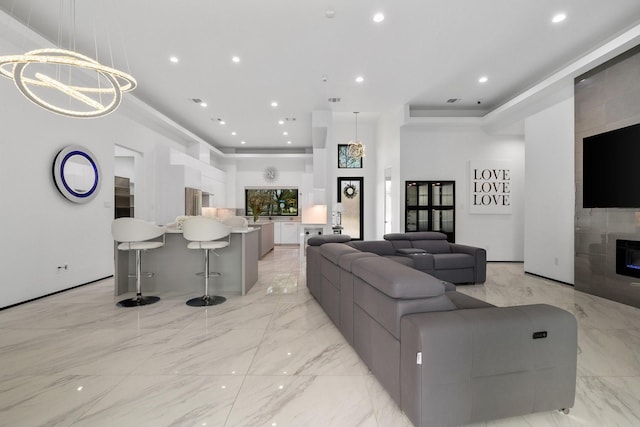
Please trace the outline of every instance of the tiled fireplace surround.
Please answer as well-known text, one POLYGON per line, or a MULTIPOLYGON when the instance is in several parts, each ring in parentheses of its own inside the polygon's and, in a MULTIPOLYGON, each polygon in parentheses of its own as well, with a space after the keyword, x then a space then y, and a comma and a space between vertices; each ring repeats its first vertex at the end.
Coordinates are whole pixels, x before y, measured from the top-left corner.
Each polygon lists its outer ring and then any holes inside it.
POLYGON ((640 241, 640 209, 617 208, 587 209, 582 208, 583 194, 582 140, 586 137, 638 123, 640 122, 640 45, 575 79, 575 168, 576 198, 575 221, 575 289, 627 304, 640 307, 640 279, 616 273, 616 240, 640 241))

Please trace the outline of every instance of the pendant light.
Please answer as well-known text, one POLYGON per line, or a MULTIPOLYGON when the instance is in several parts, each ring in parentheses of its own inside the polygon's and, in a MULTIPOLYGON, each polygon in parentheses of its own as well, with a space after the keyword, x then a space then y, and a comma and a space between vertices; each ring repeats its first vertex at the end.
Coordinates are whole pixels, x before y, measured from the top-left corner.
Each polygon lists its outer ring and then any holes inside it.
POLYGON ((360 159, 365 157, 365 145, 358 139, 358 135, 357 120, 359 112, 354 112, 355 118, 355 139, 348 143, 348 153, 351 158, 356 159, 360 159))
MULTIPOLYGON (((18 90, 28 99, 37 105, 52 112, 66 116, 80 118, 90 118, 104 116, 116 110, 121 102, 123 92, 133 91, 137 85, 136 80, 128 74, 111 67, 106 66, 86 56, 71 50, 56 48, 35 49, 20 55, 10 55, 0 56, 0 75, 13 80, 18 90), (64 79, 62 69, 67 72, 64 79)), ((70 6, 72 18, 71 26, 75 32, 75 0, 71 0, 70 6)), ((64 8, 61 0, 60 11, 64 8)))

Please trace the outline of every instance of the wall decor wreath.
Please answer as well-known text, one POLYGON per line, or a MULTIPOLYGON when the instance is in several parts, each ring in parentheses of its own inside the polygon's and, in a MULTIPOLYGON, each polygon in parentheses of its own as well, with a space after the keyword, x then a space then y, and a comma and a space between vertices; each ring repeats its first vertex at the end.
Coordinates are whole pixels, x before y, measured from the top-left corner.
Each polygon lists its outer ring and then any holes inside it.
POLYGON ((358 192, 355 185, 350 183, 344 187, 343 192, 344 196, 350 199, 352 199, 356 197, 358 193, 358 192))

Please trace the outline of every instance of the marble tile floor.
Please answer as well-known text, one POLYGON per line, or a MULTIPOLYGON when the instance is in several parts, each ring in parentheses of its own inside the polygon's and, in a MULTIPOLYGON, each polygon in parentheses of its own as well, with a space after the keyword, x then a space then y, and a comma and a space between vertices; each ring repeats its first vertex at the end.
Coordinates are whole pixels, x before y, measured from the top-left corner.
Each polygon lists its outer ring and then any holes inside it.
MULTIPOLYGON (((297 248, 279 246, 259 263, 259 281, 247 296, 229 296, 226 304, 205 308, 186 307, 185 302, 191 295, 167 292, 156 305, 128 309, 116 307, 112 279, 0 311, 0 427, 63 426, 161 426, 280 426, 359 426, 402 427, 411 425, 326 316, 305 287, 304 265, 297 248)), ((524 274, 521 263, 489 263, 487 284, 457 287, 461 291, 500 306, 545 302, 571 311, 579 321, 579 341, 577 401, 569 416, 555 411, 476 424, 480 426, 640 426, 640 310, 575 291, 572 287, 524 274)))

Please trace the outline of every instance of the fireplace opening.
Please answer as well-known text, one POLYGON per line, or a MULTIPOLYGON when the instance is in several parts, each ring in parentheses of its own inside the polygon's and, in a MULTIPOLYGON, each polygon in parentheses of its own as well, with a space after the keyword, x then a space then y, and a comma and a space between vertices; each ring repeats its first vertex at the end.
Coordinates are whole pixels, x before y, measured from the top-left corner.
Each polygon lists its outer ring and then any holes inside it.
POLYGON ((640 241, 624 240, 617 239, 616 242, 616 273, 622 275, 638 278, 640 278, 640 241))

